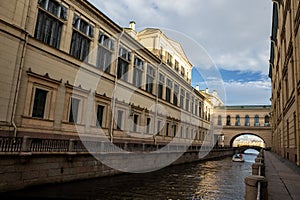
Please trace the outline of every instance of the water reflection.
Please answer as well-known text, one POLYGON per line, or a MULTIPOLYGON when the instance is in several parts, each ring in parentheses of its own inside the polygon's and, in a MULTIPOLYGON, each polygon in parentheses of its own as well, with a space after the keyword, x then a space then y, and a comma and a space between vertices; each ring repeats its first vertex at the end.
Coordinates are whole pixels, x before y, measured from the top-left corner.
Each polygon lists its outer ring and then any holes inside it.
POLYGON ((230 157, 220 160, 209 161, 200 163, 195 163, 170 167, 154 172, 142 174, 125 174, 117 176, 101 178, 62 184, 34 187, 8 194, 4 194, 6 198, 19 198, 23 199, 26 197, 32 199, 34 198, 39 199, 138 199, 214 199, 244 199, 245 188, 244 179, 247 175, 251 174, 251 165, 256 156, 251 154, 244 154, 246 161, 245 163, 232 162, 230 157))

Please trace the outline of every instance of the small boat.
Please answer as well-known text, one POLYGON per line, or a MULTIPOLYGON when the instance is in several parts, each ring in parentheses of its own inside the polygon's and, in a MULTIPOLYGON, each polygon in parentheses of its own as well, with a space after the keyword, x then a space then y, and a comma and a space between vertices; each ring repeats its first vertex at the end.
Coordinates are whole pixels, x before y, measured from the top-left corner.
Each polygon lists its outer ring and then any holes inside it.
POLYGON ((244 162, 245 161, 242 154, 236 154, 232 157, 232 161, 237 162, 244 162))

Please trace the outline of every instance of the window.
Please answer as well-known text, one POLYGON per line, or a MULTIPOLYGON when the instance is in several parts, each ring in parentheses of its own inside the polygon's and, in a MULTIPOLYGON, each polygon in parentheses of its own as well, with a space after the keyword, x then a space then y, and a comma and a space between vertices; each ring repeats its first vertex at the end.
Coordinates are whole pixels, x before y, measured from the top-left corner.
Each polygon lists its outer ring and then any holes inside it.
POLYGON ((182 65, 181 67, 181 76, 184 77, 185 75, 185 69, 182 65))
POLYGON ((169 136, 169 129, 170 123, 166 123, 166 136, 169 136))
POLYGON ((175 66, 174 67, 175 71, 177 71, 178 73, 179 69, 179 64, 177 60, 175 60, 175 66))
POLYGON ((190 107, 189 103, 190 104, 189 100, 190 98, 190 94, 188 93, 186 93, 186 106, 185 107, 186 111, 190 112, 189 111, 189 105, 190 107))
POLYGON ((172 57, 170 53, 166 52, 166 61, 169 66, 172 67, 172 57))
POLYGON ((133 79, 133 83, 136 87, 141 88, 142 84, 142 80, 144 67, 144 62, 142 60, 135 56, 134 59, 134 64, 133 79))
POLYGON ((199 116, 198 109, 198 101, 196 99, 195 105, 195 109, 194 107, 195 111, 195 115, 198 116, 199 116))
POLYGON ((87 59, 89 52, 91 38, 94 36, 94 27, 80 17, 78 15, 74 14, 73 23, 73 31, 70 50, 70 55, 71 55, 78 59, 82 61, 87 59))
MULTIPOLYGON (((36 120, 46 119, 43 125, 47 126, 52 127, 55 114, 56 107, 57 93, 58 88, 62 81, 63 80, 57 80, 53 79, 48 75, 42 75, 32 72, 30 68, 26 71, 28 80, 26 91, 27 91, 24 104, 29 106, 25 106, 22 116, 22 124, 26 126, 31 126, 30 125, 38 123, 36 120)), ((68 109, 65 110, 68 112, 68 109)))
POLYGON ((96 125, 97 127, 101 127, 103 126, 103 122, 104 110, 105 107, 101 105, 98 105, 97 108, 97 116, 96 125))
POLYGON ((38 5, 39 3, 39 8, 35 32, 35 38, 49 45, 58 49, 60 45, 61 36, 63 24, 64 23, 62 22, 67 20, 67 8, 62 5, 56 1, 52 0, 39 0, 38 5))
POLYGON ((235 126, 240 126, 240 117, 241 116, 237 115, 236 116, 235 126))
POLYGON ((163 95, 163 86, 165 82, 165 79, 163 74, 160 74, 159 77, 158 93, 158 98, 162 99, 163 95))
POLYGON ((289 120, 286 120, 286 130, 287 136, 286 141, 287 139, 287 146, 289 149, 290 144, 289 133, 290 135, 289 126, 289 120))
POLYGON ((222 119, 221 115, 218 115, 218 120, 217 125, 222 125, 222 119))
POLYGON ((123 122, 122 124, 123 119, 123 115, 124 111, 118 110, 117 115, 117 128, 118 130, 122 130, 123 122))
POLYGON ((202 105, 203 105, 202 102, 199 102, 199 115, 201 119, 203 117, 202 110, 203 112, 202 105))
POLYGON ((287 102, 289 98, 289 84, 288 73, 286 73, 285 83, 285 87, 286 101, 287 102))
POLYGON ((245 126, 250 126, 250 120, 249 115, 246 115, 245 118, 245 126))
POLYGON ((155 72, 154 67, 153 67, 149 64, 148 63, 147 68, 146 84, 146 91, 151 94, 153 93, 153 86, 155 78, 155 72))
POLYGON ((119 50, 118 66, 117 69, 117 78, 122 80, 127 81, 128 77, 128 72, 130 60, 131 53, 123 47, 120 47, 119 50))
POLYGON ((297 124, 296 113, 295 111, 293 114, 293 124, 294 138, 294 146, 298 145, 296 144, 297 140, 296 137, 297 139, 297 126, 296 128, 297 124))
POLYGON ((161 121, 157 121, 157 135, 160 135, 161 127, 161 121))
POLYGON ((112 60, 112 57, 114 49, 114 41, 106 35, 104 33, 100 32, 99 34, 98 41, 98 46, 97 59, 96 66, 103 71, 107 72, 108 74, 110 71, 111 64, 112 60))
POLYGON ((194 114, 195 114, 194 111, 194 97, 192 95, 191 108, 191 113, 194 114))
POLYGON ((184 138, 189 138, 189 128, 187 126, 186 131, 186 137, 184 138))
POLYGON ((181 126, 180 129, 180 138, 181 138, 185 137, 183 135, 183 126, 181 126))
POLYGON ((176 137, 177 129, 177 125, 175 124, 173 124, 173 136, 176 137))
POLYGON ((176 83, 174 83, 174 87, 173 100, 173 105, 178 106, 178 101, 179 87, 176 83))
POLYGON ((254 122, 254 126, 260 126, 259 121, 259 116, 257 115, 255 115, 254 122))
POLYGON ((151 118, 147 118, 146 125, 147 125, 146 129, 146 133, 149 134, 150 132, 150 126, 151 118))
POLYGON ((184 102, 185 92, 182 88, 181 90, 180 97, 180 108, 183 109, 184 109, 184 102))
POLYGON ((231 125, 231 118, 229 114, 226 118, 226 125, 229 126, 231 125))
POLYGON ((46 100, 48 91, 37 88, 36 87, 35 94, 33 108, 32 113, 32 117, 43 118, 44 118, 44 113, 46 104, 46 100))
POLYGON ((166 100, 167 102, 171 102, 171 95, 172 85, 172 81, 168 79, 167 80, 166 95, 166 100))
POLYGON ((270 126, 270 118, 267 114, 265 117, 265 121, 264 126, 270 126))
POLYGON ((133 131, 136 132, 137 132, 138 121, 139 115, 134 114, 133 119, 133 131))
POLYGON ((76 98, 71 97, 70 103, 69 116, 69 122, 73 123, 77 123, 78 121, 78 115, 80 100, 76 98))

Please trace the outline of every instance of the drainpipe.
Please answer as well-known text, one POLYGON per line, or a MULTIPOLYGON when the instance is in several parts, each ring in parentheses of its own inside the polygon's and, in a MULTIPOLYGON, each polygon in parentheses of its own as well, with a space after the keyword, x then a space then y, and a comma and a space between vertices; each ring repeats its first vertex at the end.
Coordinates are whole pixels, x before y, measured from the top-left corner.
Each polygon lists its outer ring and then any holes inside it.
POLYGON ((16 107, 17 107, 19 91, 20 87, 21 77, 24 66, 24 60, 26 52, 26 49, 28 41, 29 34, 27 30, 27 28, 31 4, 33 2, 29 1, 27 12, 24 29, 25 35, 23 42, 24 42, 22 48, 21 58, 19 66, 18 74, 16 83, 16 87, 14 96, 12 112, 11 123, 14 129, 14 133, 13 137, 16 138, 17 136, 17 127, 15 121, 16 107))
POLYGON ((159 81, 159 77, 160 67, 162 64, 162 58, 161 58, 159 66, 158 64, 156 68, 157 69, 156 72, 156 82, 157 80, 156 89, 156 98, 155 100, 156 104, 155 108, 154 123, 153 138, 155 146, 156 144, 156 136, 157 132, 156 134, 157 128, 157 115, 158 109, 157 111, 158 99, 158 93, 159 81))
MULTIPOLYGON (((114 97, 115 96, 113 93, 112 99, 113 99, 111 111, 111 120, 109 133, 110 135, 110 140, 112 144, 113 141, 113 128, 115 112, 115 101, 116 101, 114 97)), ((115 74, 115 79, 114 84, 116 88, 117 82, 117 78, 118 62, 118 54, 119 54, 118 52, 120 44, 120 40, 124 33, 124 29, 122 29, 122 31, 119 37, 118 37, 116 53, 116 57, 115 74)))

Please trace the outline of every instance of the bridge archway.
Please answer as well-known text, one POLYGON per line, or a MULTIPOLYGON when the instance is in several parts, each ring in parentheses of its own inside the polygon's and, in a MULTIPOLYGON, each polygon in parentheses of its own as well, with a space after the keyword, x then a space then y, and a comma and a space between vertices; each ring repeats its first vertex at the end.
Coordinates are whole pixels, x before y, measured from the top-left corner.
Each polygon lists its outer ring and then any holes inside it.
POLYGON ((259 146, 240 146, 242 147, 238 147, 240 153, 245 153, 245 151, 249 150, 253 150, 253 149, 257 151, 257 152, 261 152, 259 151, 263 148, 259 146))
POLYGON ((254 133, 239 133, 232 137, 229 144, 230 144, 230 147, 235 147, 234 145, 234 141, 240 137, 248 135, 246 136, 256 136, 254 137, 261 139, 259 140, 263 141, 263 143, 259 143, 248 145, 250 144, 244 144, 240 146, 244 146, 250 148, 252 146, 256 149, 258 149, 266 147, 266 141, 260 136, 254 133))

